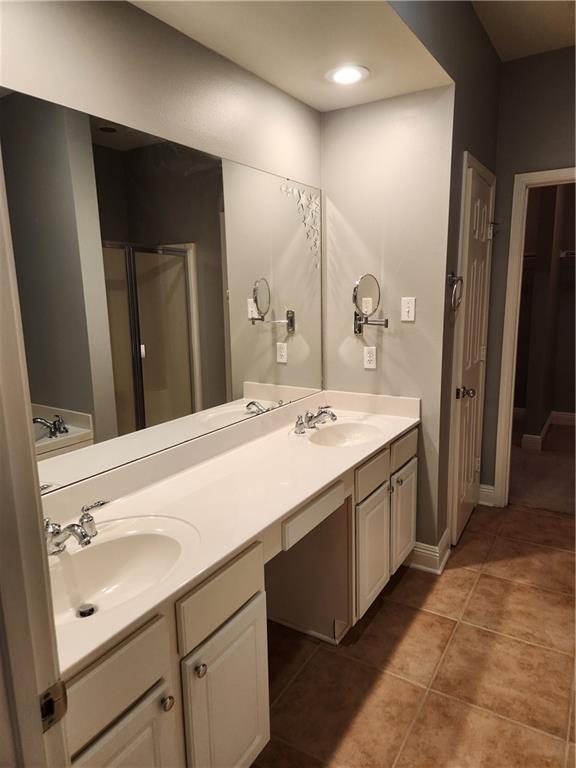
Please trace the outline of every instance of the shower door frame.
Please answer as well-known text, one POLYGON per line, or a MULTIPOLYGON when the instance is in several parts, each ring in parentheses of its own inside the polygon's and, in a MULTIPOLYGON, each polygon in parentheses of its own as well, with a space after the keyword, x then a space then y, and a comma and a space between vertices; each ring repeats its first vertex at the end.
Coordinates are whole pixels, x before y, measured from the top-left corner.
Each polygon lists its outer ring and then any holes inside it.
POLYGON ((193 244, 173 245, 145 245, 137 243, 103 240, 102 247, 123 250, 126 275, 129 326, 133 383, 134 403, 136 431, 147 428, 141 346, 140 321, 138 291, 136 268, 136 251, 164 255, 178 256, 183 258, 186 272, 186 293, 187 309, 186 313, 188 333, 189 363, 189 375, 192 409, 191 413, 198 411, 197 402, 195 366, 196 352, 194 345, 194 330, 192 326, 192 306, 190 292, 191 285, 190 260, 193 244))

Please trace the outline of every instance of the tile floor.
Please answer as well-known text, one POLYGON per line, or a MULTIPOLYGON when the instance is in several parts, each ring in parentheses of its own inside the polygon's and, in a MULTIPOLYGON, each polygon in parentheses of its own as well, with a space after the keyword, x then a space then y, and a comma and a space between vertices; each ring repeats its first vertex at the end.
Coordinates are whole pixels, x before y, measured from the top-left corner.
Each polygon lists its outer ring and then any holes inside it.
POLYGON ((277 625, 270 624, 271 742, 254 764, 258 768, 574 768, 574 517, 548 511, 512 506, 504 510, 478 507, 442 576, 402 568, 369 611, 337 649, 277 625))

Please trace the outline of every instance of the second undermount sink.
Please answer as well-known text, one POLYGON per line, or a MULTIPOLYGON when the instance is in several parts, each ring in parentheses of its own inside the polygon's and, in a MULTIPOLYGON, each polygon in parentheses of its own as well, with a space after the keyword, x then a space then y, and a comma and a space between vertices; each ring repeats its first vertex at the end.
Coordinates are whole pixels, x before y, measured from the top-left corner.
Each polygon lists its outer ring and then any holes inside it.
POLYGON ((199 533, 193 526, 182 521, 158 516, 128 518, 108 521, 98 525, 98 535, 86 548, 80 548, 73 540, 69 540, 66 550, 60 554, 49 558, 50 573, 55 619, 57 625, 77 620, 120 605, 155 587, 170 575, 178 565, 184 553, 188 556, 200 543, 199 533))
POLYGON ((308 433, 308 439, 315 444, 330 447, 352 446, 358 445, 378 439, 381 435, 380 430, 373 425, 359 422, 342 422, 326 424, 308 433))

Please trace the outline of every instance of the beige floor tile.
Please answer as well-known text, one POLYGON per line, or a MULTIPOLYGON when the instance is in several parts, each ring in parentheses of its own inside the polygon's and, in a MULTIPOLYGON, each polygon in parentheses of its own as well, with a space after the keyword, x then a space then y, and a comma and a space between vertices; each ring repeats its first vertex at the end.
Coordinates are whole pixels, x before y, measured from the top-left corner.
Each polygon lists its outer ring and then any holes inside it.
POLYGON ((574 649, 575 615, 573 595, 542 590, 532 587, 518 584, 483 574, 473 592, 465 612, 463 619, 486 628, 568 653, 573 653, 574 649))
POLYGON ((253 764, 253 768, 322 768, 322 763, 317 759, 305 754, 282 742, 272 738, 267 746, 253 764))
POLYGON ((509 503, 558 511, 574 515, 574 454, 560 451, 527 451, 512 445, 509 499, 509 503))
POLYGON ((488 557, 484 571, 491 575, 543 588, 567 592, 574 592, 574 553, 539 546, 531 543, 498 538, 488 557))
POLYGON ((572 516, 540 509, 536 509, 519 506, 511 506, 506 511, 499 535, 503 537, 527 541, 542 545, 574 551, 575 522, 572 516))
POLYGON ((330 766, 338 765, 347 768, 387 768, 392 765, 416 712, 423 693, 421 688, 336 653, 321 648, 272 709, 272 733, 295 748, 313 756, 330 766))
POLYGON ((478 574, 473 571, 464 569, 447 569, 439 576, 431 573, 409 568, 403 570, 399 577, 385 589, 384 596, 395 602, 441 614, 450 618, 459 618, 463 611, 465 602, 477 579, 478 574))
POLYGON ((339 648, 340 652, 386 671, 400 675, 425 686, 429 683, 453 630, 455 624, 453 620, 384 600, 378 613, 367 622, 362 621, 348 634, 339 648))
POLYGON ((275 622, 268 622, 268 651, 270 700, 272 704, 294 676, 317 649, 318 645, 317 641, 291 629, 285 627, 275 622))
POLYGON ((397 768, 558 768, 563 764, 564 742, 507 721, 459 702, 431 693, 427 699, 397 763, 397 768))
POLYGON ((570 697, 570 690, 573 662, 571 657, 551 650, 540 648, 467 625, 459 625, 432 685, 433 689, 438 690, 565 739, 570 697))
POLYGON ((479 505, 472 514, 466 526, 466 531, 469 532, 481 533, 487 535, 497 535, 503 519, 503 510, 498 507, 488 507, 479 505))
POLYGON ((477 533, 465 531, 462 535, 456 547, 452 549, 451 555, 446 566, 450 569, 463 567, 475 570, 481 570, 485 562, 489 552, 495 540, 495 537, 477 533))

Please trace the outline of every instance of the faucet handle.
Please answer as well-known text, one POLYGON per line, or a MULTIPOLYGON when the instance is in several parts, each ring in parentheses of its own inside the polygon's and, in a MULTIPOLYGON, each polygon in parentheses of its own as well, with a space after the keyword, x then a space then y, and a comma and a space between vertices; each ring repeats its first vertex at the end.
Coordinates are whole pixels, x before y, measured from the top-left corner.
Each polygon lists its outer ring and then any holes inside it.
POLYGON ((61 532, 61 526, 57 523, 53 522, 50 518, 44 518, 44 531, 47 537, 55 535, 61 532))
POLYGON ((303 416, 298 414, 294 430, 295 434, 300 435, 305 433, 306 429, 303 416))
POLYGON ((92 538, 96 536, 98 532, 96 527, 96 523, 94 518, 90 512, 86 510, 82 512, 82 514, 79 519, 79 523, 81 527, 85 530, 86 534, 92 538))

